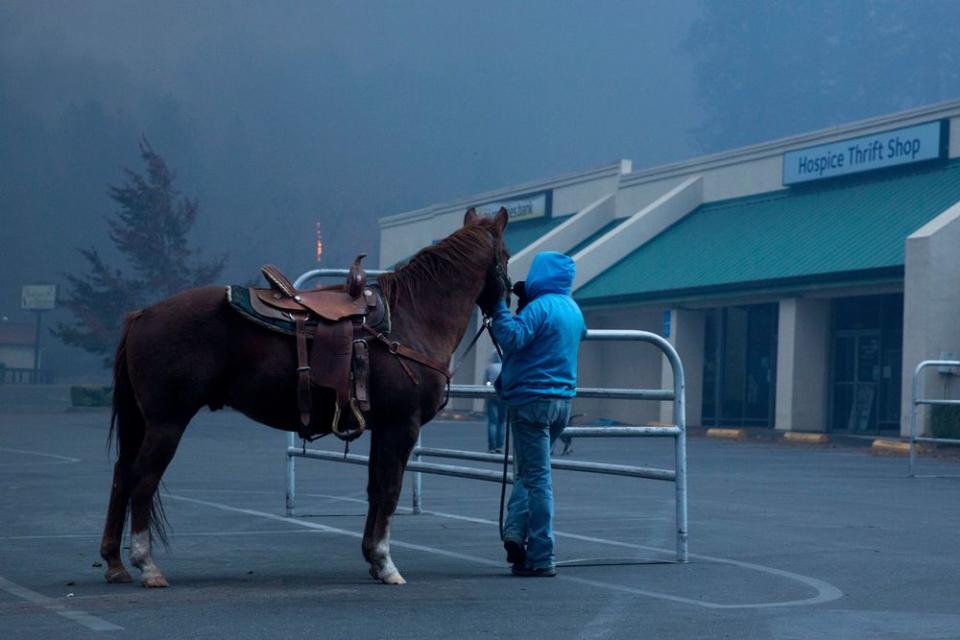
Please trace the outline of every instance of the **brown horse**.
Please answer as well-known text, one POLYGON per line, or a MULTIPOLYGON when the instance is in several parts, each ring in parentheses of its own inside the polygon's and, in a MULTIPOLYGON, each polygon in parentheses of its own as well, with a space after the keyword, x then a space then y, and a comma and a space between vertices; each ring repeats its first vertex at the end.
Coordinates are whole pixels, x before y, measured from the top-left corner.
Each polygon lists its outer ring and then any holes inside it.
MULTIPOLYGON (((116 431, 117 457, 101 547, 108 583, 132 581, 120 557, 120 547, 128 507, 131 521, 130 562, 141 570, 143 586, 163 587, 169 584, 152 559, 150 549, 154 534, 163 539, 163 516, 156 489, 190 420, 205 405, 215 410, 227 405, 270 427, 293 432, 299 428, 295 339, 257 327, 229 307, 221 286, 188 290, 130 315, 116 355, 114 407, 111 429, 116 431)), ((503 239, 508 213, 502 208, 493 219, 469 210, 462 227, 436 245, 421 250, 403 267, 378 279, 393 320, 390 338, 439 362, 448 362, 466 331, 475 303, 486 313, 506 294, 505 271, 508 256, 503 239)), ((368 511, 361 548, 373 577, 391 585, 405 582, 392 561, 389 546, 390 522, 399 498, 404 471, 421 426, 433 418, 442 405, 446 380, 442 373, 410 361, 403 364, 381 343, 370 344, 370 410, 366 416, 372 435, 368 476, 368 511)))

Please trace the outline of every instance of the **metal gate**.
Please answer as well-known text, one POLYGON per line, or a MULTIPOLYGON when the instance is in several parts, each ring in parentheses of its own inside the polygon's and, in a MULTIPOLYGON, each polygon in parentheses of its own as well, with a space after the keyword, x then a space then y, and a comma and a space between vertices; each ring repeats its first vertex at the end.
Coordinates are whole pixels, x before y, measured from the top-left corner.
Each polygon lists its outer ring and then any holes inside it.
POLYGON ((911 427, 909 465, 909 477, 956 477, 954 476, 919 476, 915 473, 916 443, 927 443, 960 444, 960 439, 925 437, 918 436, 918 407, 922 404, 937 406, 960 406, 960 399, 935 399, 922 397, 921 374, 924 368, 936 366, 942 369, 960 368, 960 361, 946 360, 927 360, 918 364, 914 371, 912 381, 911 408, 911 427))
MULTIPOLYGON (((675 446, 675 469, 664 469, 591 462, 551 460, 553 469, 661 480, 675 483, 676 558, 678 562, 688 562, 688 543, 685 400, 683 366, 677 353, 669 342, 657 334, 635 330, 590 330, 584 340, 643 342, 654 345, 665 355, 672 369, 672 389, 576 388, 577 397, 663 401, 671 401, 673 409, 672 424, 665 426, 624 426, 568 427, 562 433, 575 437, 647 438, 652 437, 673 438, 675 446)), ((503 481, 503 472, 473 467, 424 462, 423 457, 431 457, 489 462, 503 462, 503 457, 497 454, 425 447, 419 438, 406 470, 413 473, 413 512, 419 514, 422 510, 422 474, 427 473, 496 482, 503 481)), ((345 454, 296 446, 295 434, 291 432, 286 435, 286 516, 293 516, 295 512, 296 489, 295 476, 295 458, 310 458, 366 466, 369 457, 353 454, 345 454)), ((478 385, 451 385, 450 397, 483 398, 496 394, 492 388, 478 385)), ((347 269, 316 269, 302 274, 293 284, 298 288, 313 278, 347 275, 347 269)), ((385 272, 370 270, 367 275, 375 276, 385 272)), ((507 482, 513 483, 512 474, 507 474, 507 482)))

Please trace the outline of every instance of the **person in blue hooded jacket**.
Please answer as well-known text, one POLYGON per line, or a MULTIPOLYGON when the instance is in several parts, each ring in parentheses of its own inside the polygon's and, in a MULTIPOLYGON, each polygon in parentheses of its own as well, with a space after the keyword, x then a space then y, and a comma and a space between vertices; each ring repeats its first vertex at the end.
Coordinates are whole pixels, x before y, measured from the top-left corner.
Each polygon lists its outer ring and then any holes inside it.
POLYGON ((496 386, 502 399, 509 407, 515 446, 514 462, 515 478, 504 524, 503 541, 514 576, 556 576, 553 527, 553 499, 550 460, 551 446, 569 421, 572 398, 575 394, 579 345, 586 332, 583 314, 571 296, 576 264, 570 257, 556 252, 543 252, 535 256, 525 281, 517 315, 511 314, 505 302, 500 301, 494 313, 491 330, 503 352, 502 370, 496 386))

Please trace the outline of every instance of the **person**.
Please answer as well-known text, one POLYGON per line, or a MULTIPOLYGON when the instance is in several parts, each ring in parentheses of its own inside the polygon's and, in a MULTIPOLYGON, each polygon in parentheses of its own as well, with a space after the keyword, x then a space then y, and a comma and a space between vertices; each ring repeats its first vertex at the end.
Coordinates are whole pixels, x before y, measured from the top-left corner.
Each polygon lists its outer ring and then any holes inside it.
MULTIPOLYGON (((498 395, 486 399, 487 425, 487 432, 488 452, 493 453, 501 453, 504 445, 504 432, 506 420, 506 407, 498 395)), ((491 354, 490 361, 484 373, 484 385, 492 386, 500 375, 502 366, 499 354, 495 351, 491 354)))
POLYGON ((491 331, 503 351, 502 371, 497 383, 499 393, 509 408, 511 428, 515 443, 514 466, 514 481, 503 529, 503 544, 514 575, 528 577, 550 577, 556 575, 553 527, 554 512, 550 458, 551 446, 569 421, 571 400, 575 393, 579 345, 586 332, 583 314, 571 295, 576 263, 569 257, 558 252, 543 252, 535 256, 525 281, 514 287, 519 299, 517 316, 512 315, 504 301, 499 302, 493 316, 491 331))

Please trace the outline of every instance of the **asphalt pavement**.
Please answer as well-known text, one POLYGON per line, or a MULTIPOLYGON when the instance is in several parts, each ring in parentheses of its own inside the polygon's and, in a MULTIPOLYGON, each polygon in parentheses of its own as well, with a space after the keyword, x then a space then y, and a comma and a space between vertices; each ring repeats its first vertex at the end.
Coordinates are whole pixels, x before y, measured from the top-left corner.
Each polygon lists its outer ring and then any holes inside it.
MULTIPOLYGON (((126 638, 550 638, 912 639, 960 638, 960 478, 907 478, 905 458, 873 456, 866 447, 813 447, 766 441, 733 442, 699 437, 689 438, 690 563, 675 563, 673 483, 561 471, 555 473, 559 575, 552 579, 511 577, 497 535, 499 484, 424 475, 424 515, 410 514, 409 473, 393 529, 392 556, 409 584, 394 588, 370 580, 359 549, 365 506, 365 468, 315 460, 297 460, 298 513, 284 518, 284 435, 228 411, 201 414, 193 421, 165 478, 164 503, 173 529, 169 549, 157 548, 154 557, 172 585, 162 590, 104 583, 97 553, 113 463, 106 450, 108 412, 5 412, 0 407, 0 638, 89 638, 121 633, 126 638)), ((672 468, 673 454, 669 440, 575 440, 571 459, 672 468)), ((485 426, 475 421, 435 422, 424 429, 425 446, 485 450, 485 426)), ((921 472, 960 475, 960 461, 922 457, 921 472)), ((342 444, 324 438, 314 446, 342 452, 342 444)), ((351 446, 351 453, 365 453, 366 435, 351 446)))

